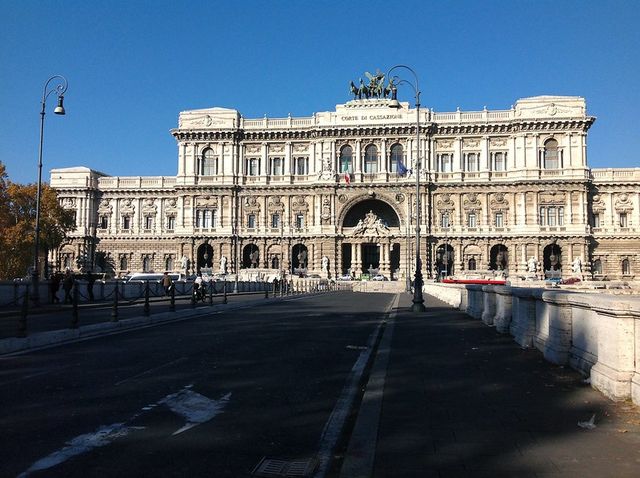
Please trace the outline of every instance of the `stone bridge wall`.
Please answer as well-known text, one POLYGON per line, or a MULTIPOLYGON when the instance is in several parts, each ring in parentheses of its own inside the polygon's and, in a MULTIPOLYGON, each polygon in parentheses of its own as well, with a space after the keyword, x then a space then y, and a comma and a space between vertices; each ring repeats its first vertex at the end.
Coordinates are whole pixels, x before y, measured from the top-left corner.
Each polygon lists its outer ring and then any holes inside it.
POLYGON ((523 347, 534 347, 541 351, 546 359, 557 364, 568 365, 586 374, 590 374, 592 386, 614 400, 632 399, 635 404, 640 405, 640 360, 636 361, 635 356, 640 357, 640 295, 619 295, 519 287, 445 284, 429 283, 423 288, 426 293, 442 300, 491 326, 495 326, 498 332, 511 334, 516 342, 523 347))

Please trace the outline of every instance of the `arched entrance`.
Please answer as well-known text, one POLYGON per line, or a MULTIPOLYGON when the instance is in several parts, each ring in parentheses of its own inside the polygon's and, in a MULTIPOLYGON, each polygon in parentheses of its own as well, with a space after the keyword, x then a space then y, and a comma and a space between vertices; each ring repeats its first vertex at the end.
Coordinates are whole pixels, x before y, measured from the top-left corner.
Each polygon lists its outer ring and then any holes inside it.
POLYGON ((544 267, 545 275, 554 276, 559 275, 562 268, 562 259, 561 255, 562 251, 560 245, 553 243, 546 246, 543 251, 543 263, 544 267))
POLYGON ((345 236, 345 240, 342 245, 342 259, 341 268, 343 273, 348 273, 357 278, 362 274, 369 275, 381 274, 390 279, 397 278, 397 272, 402 270, 401 261, 401 252, 399 239, 406 236, 400 232, 400 221, 398 215, 391 205, 384 201, 377 199, 371 199, 376 195, 372 193, 369 197, 351 206, 345 213, 342 222, 342 230, 345 236))
POLYGON ((455 255, 453 247, 449 244, 442 244, 437 247, 436 252, 436 258, 435 262, 437 274, 441 278, 453 275, 455 255))
POLYGON ((302 274, 306 273, 307 268, 308 264, 308 251, 307 247, 303 244, 295 244, 292 249, 292 272, 298 274, 302 274))
POLYGON ((213 253, 213 249, 211 245, 206 243, 198 247, 197 252, 196 265, 196 269, 199 273, 203 268, 208 269, 212 269, 213 253))
POLYGON ((258 246, 255 244, 248 244, 243 248, 242 261, 242 268, 255 268, 259 267, 259 259, 260 255, 258 246))
POLYGON ((501 244, 497 244, 492 247, 490 251, 490 258, 489 269, 496 271, 504 271, 508 269, 508 249, 505 245, 501 244))

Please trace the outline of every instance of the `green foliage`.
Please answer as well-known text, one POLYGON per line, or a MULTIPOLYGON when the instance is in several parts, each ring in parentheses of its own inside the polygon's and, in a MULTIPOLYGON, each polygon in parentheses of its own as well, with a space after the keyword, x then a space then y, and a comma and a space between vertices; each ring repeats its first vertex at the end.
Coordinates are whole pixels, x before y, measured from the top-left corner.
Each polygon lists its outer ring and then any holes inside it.
MULTIPOLYGON (((0 280, 6 280, 25 276, 33 261, 36 209, 37 185, 33 184, 24 185, 13 183, 8 179, 4 164, 0 161, 0 280)), ((57 248, 64 240, 67 232, 73 230, 75 226, 75 212, 66 210, 58 203, 56 192, 44 183, 41 190, 40 224, 41 264, 46 257, 48 251, 57 248)))

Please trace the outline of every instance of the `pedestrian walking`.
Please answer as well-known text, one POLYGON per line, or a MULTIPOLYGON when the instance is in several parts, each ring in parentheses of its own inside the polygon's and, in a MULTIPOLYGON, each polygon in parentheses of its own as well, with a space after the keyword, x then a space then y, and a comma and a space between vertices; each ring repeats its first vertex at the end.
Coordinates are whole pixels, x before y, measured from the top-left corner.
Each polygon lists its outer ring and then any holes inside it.
POLYGON ((90 270, 87 276, 87 289, 88 297, 89 301, 93 302, 94 301, 94 297, 93 288, 95 282, 95 278, 90 270))
POLYGON ((169 295, 172 285, 172 280, 170 276, 169 277, 168 272, 165 272, 162 278, 162 285, 164 289, 165 295, 169 295))
POLYGON ((50 279, 49 286, 51 299, 51 303, 55 304, 60 302, 60 298, 56 295, 60 287, 61 279, 61 275, 58 273, 54 273, 50 279))
POLYGON ((63 289, 65 294, 64 301, 65 304, 72 303, 71 291, 74 285, 75 280, 72 272, 67 268, 63 281, 63 289))

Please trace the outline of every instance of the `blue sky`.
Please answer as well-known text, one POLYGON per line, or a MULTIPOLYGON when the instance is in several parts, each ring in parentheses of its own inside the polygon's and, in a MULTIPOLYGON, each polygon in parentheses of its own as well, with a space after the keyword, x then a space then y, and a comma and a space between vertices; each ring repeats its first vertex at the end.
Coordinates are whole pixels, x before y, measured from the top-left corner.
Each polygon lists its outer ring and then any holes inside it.
MULTIPOLYGON (((598 118, 589 135, 589 163, 591 167, 640 167, 640 125, 635 113, 640 111, 640 1, 563 0, 519 1, 319 1, 188 1, 0 0, 3 15, 0 19, 0 160, 6 164, 11 181, 24 183, 36 181, 40 101, 45 80, 56 73, 66 76, 70 85, 65 99, 66 117, 53 116, 54 96, 47 101, 43 177, 48 179, 50 168, 86 166, 114 175, 176 175, 178 150, 168 130, 177 126, 179 111, 217 106, 236 108, 246 117, 309 116, 349 100, 348 83, 377 68, 383 71, 398 63, 410 65, 419 75, 423 106, 443 111, 509 108, 518 98, 544 94, 584 96, 590 113, 598 118)), ((408 90, 399 99, 411 101, 408 90)))

